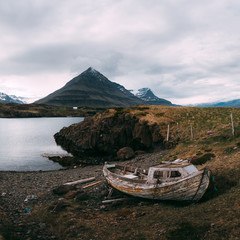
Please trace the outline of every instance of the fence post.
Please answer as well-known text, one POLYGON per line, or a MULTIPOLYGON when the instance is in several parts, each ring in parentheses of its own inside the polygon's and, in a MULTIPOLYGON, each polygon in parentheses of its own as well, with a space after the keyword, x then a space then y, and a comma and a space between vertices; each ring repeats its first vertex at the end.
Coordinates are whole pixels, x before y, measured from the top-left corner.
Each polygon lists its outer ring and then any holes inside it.
POLYGON ((169 136, 170 128, 168 123, 167 136, 167 143, 169 140, 169 136))
POLYGON ((230 116, 231 116, 232 132, 233 137, 235 133, 234 132, 234 128, 233 117, 232 112, 230 116))
POLYGON ((192 140, 194 137, 193 133, 193 129, 192 125, 190 125, 191 132, 191 136, 192 140))

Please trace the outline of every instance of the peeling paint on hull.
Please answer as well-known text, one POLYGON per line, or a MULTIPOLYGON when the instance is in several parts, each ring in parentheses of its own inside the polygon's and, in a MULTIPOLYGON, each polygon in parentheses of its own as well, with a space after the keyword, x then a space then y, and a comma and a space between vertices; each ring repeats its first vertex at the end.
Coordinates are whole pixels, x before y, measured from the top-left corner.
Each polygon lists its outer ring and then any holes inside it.
POLYGON ((209 183, 209 178, 210 174, 209 170, 205 169, 200 171, 185 178, 183 178, 178 181, 170 182, 166 182, 159 184, 151 184, 146 181, 142 181, 142 180, 138 182, 138 180, 131 181, 128 179, 116 174, 111 171, 105 166, 103 172, 109 184, 114 188, 120 191, 130 195, 143 198, 163 200, 189 201, 197 201, 201 199, 208 187, 209 183))

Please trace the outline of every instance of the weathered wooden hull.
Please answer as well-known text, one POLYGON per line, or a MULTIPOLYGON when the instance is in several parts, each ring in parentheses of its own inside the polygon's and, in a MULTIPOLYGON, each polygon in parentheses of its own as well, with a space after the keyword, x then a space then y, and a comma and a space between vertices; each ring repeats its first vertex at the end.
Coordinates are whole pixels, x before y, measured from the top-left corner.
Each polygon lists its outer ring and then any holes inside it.
POLYGON ((127 194, 138 197, 152 199, 166 200, 187 201, 197 201, 201 199, 208 187, 209 181, 210 171, 206 169, 202 170, 197 173, 185 178, 175 182, 166 182, 159 184, 148 184, 147 181, 130 180, 123 177, 108 170, 106 166, 104 166, 103 172, 109 184, 116 189, 127 194))

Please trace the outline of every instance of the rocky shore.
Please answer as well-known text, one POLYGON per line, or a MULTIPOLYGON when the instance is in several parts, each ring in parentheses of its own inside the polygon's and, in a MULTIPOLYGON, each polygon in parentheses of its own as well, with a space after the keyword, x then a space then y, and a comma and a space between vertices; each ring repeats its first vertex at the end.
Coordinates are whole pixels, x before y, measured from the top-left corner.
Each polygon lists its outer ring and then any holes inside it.
MULTIPOLYGON (((86 190, 86 195, 92 195, 91 200, 85 202, 87 208, 99 209, 101 205, 101 201, 108 195, 108 187, 102 173, 102 169, 103 165, 95 165, 93 166, 87 166, 56 171, 42 172, 0 172, 0 201, 2 208, 10 222, 14 230, 14 236, 9 236, 13 239, 33 239, 31 234, 37 234, 38 239, 58 239, 57 237, 51 234, 47 229, 48 226, 44 223, 40 222, 34 222, 28 221, 35 206, 45 205, 53 201, 63 200, 64 198, 69 197, 63 194, 60 196, 53 193, 53 190, 67 182, 70 182, 91 177, 95 177, 95 181, 100 181, 102 182, 86 190), (26 219, 28 223, 26 225, 26 219)), ((145 155, 139 156, 130 161, 123 162, 123 164, 129 164, 137 166, 147 167, 158 163, 158 160, 162 153, 158 153, 151 155, 145 155)))

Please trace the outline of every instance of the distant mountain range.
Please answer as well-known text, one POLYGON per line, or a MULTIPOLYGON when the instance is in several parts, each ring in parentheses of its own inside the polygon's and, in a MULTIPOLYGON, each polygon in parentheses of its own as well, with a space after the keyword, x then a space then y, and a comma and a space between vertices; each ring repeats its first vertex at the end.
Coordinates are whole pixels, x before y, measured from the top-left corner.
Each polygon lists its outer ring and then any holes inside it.
MULTIPOLYGON (((45 97, 34 102, 37 104, 44 104, 56 106, 74 106, 99 107, 123 107, 139 105, 155 105, 178 106, 165 99, 155 96, 150 88, 140 88, 137 93, 133 94, 133 90, 128 90, 123 86, 114 82, 112 82, 99 72, 91 67, 68 82, 65 86, 45 97)), ((8 95, 0 91, 0 103, 14 103, 23 104, 32 102, 33 100, 22 97, 18 97, 14 95, 8 95)), ((192 105, 187 106, 204 107, 240 107, 240 99, 234 99, 234 100, 223 102, 208 103, 192 105)))
POLYGON ((224 102, 208 103, 194 105, 194 106, 199 107, 240 107, 240 99, 237 99, 233 100, 224 102))
POLYGON ((146 104, 150 105, 156 103, 155 105, 173 105, 169 101, 162 99, 158 98, 152 93, 150 89, 140 90, 139 94, 136 96, 119 84, 112 82, 99 72, 91 67, 85 71, 78 76, 74 78, 70 81, 63 87, 47 96, 35 102, 35 103, 40 104, 44 104, 60 106, 77 106, 100 107, 123 107, 146 104))
POLYGON ((25 98, 23 97, 18 97, 14 95, 8 95, 4 93, 0 92, 0 103, 13 103, 24 104, 25 102, 25 98))

